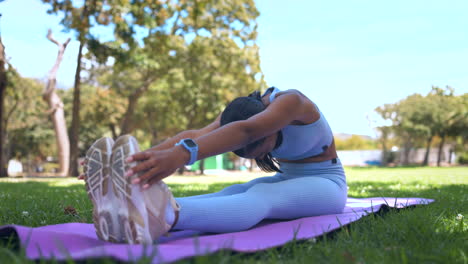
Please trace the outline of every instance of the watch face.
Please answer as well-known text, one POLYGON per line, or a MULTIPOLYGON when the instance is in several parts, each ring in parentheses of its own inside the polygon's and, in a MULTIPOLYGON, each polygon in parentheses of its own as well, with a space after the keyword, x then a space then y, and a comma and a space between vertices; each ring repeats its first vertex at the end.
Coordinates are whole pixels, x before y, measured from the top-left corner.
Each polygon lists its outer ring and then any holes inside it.
POLYGON ((185 141, 184 139, 184 143, 189 147, 192 148, 197 146, 195 142, 194 141, 190 139, 186 139, 185 141))

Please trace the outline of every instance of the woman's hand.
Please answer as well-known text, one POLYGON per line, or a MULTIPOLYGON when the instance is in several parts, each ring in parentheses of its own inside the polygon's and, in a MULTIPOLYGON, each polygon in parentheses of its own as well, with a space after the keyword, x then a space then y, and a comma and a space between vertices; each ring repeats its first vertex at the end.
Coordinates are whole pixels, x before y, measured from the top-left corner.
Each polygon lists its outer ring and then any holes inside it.
POLYGON ((126 160, 127 163, 137 162, 138 164, 127 171, 125 176, 128 177, 139 174, 140 175, 132 180, 132 184, 142 184, 144 189, 148 188, 153 184, 171 175, 179 168, 185 165, 190 160, 190 153, 181 146, 176 146, 165 150, 151 150, 151 149, 129 156, 126 160))

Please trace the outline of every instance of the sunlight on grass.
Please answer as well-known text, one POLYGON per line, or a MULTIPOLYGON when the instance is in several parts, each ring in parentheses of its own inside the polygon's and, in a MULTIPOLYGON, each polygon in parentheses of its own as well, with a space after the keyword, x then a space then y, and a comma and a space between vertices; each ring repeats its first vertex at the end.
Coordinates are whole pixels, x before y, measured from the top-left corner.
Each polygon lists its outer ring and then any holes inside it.
POLYGON ((196 184, 202 184, 219 183, 242 182, 251 180, 260 176, 264 176, 264 174, 261 174, 254 176, 253 175, 245 176, 240 173, 235 176, 207 176, 209 175, 203 176, 177 176, 169 177, 164 180, 167 184, 189 184, 187 183, 196 184))
POLYGON ((50 186, 61 186, 65 187, 78 184, 80 185, 83 184, 84 186, 84 182, 74 177, 52 178, 46 178, 26 177, 24 178, 0 178, 0 183, 5 182, 11 183, 28 182, 42 182, 47 184, 50 186))
POLYGON ((414 182, 419 182, 423 184, 440 184, 444 185, 461 183, 462 184, 468 184, 468 167, 444 168, 369 168, 359 168, 347 167, 345 170, 349 181, 367 181, 390 182, 399 182, 403 184, 414 182))
MULTIPOLYGON (((189 260, 181 263, 361 263, 466 263, 466 241, 468 241, 468 167, 448 168, 354 168, 346 167, 348 191, 349 197, 419 197, 435 199, 434 204, 398 211, 392 210, 383 216, 377 215, 364 218, 349 227, 344 228, 333 237, 304 242, 292 242, 280 248, 260 252, 253 255, 238 254, 233 255, 228 252, 222 252, 189 260)), ((0 178, 0 225, 16 224, 36 227, 46 225, 73 222, 92 223, 92 205, 86 194, 83 181, 72 178, 0 178), (75 209, 76 213, 67 213, 67 206, 75 209)), ((227 173, 226 175, 210 176, 179 176, 169 177, 165 181, 172 189, 174 196, 179 197, 215 192, 233 184, 248 181, 256 177, 267 176, 263 173, 227 173)), ((21 260, 25 257, 4 249, 5 253, 0 252, 0 257, 13 254, 21 260)))
MULTIPOLYGON (((251 180, 258 177, 271 175, 273 174, 261 173, 230 173, 230 176, 222 175, 184 176, 178 175, 174 175, 169 177, 163 180, 168 184, 201 184, 220 183, 243 182, 251 180)), ((74 185, 84 185, 84 181, 78 179, 74 177, 52 178, 38 178, 28 177, 22 178, 0 178, 0 183, 3 182, 17 183, 20 182, 42 182, 46 183, 51 186, 62 186, 64 187, 74 185)))

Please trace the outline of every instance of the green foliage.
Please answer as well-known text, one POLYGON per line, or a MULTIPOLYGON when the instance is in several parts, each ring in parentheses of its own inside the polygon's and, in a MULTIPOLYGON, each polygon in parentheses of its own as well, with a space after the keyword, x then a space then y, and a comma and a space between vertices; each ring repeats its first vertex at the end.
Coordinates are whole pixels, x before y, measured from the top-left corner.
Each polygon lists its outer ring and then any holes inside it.
POLYGON ((350 138, 346 139, 335 138, 335 143, 337 151, 338 150, 373 150, 378 148, 377 143, 375 140, 363 138, 362 136, 354 135, 353 134, 350 138))
POLYGON ((7 136, 6 141, 10 156, 16 156, 25 157, 29 155, 43 157, 54 154, 55 150, 52 147, 54 143, 54 134, 52 125, 49 120, 48 107, 41 97, 44 84, 36 80, 28 78, 24 78, 19 75, 14 68, 10 66, 7 73, 9 79, 6 96, 5 105, 6 114, 3 121, 6 125, 7 136))
MULTIPOLYGON (((84 155, 89 146, 97 139, 104 136, 113 137, 112 130, 119 126, 119 121, 125 110, 125 100, 117 95, 114 91, 89 85, 83 85, 81 91, 83 99, 80 114, 81 125, 80 126, 80 155, 84 155)), ((65 112, 70 114, 72 110, 73 90, 60 90, 65 106, 65 112)), ((71 122, 71 115, 67 114, 66 118, 69 125, 71 122)))
POLYGON ((418 94, 414 94, 394 104, 385 104, 384 106, 376 108, 376 112, 380 114, 383 118, 392 121, 392 131, 399 139, 401 146, 407 141, 412 141, 413 145, 423 146, 424 142, 424 139, 432 135, 431 127, 432 111, 433 106, 430 104, 426 98, 418 94))
POLYGON ((433 138, 449 138, 452 144, 461 144, 465 147, 468 137, 468 94, 456 96, 453 89, 450 86, 443 89, 436 87, 432 87, 431 91, 425 96, 418 94, 414 94, 394 104, 386 104, 374 110, 384 119, 391 121, 392 125, 387 128, 387 134, 392 134, 397 141, 403 148, 408 149, 415 147, 423 147, 431 143, 433 138))
MULTIPOLYGON (((51 6, 47 13, 61 15, 64 28, 75 32, 79 41, 86 46, 86 69, 88 79, 84 80, 80 116, 81 121, 79 149, 82 155, 95 138, 105 135, 115 137, 124 133, 134 133, 145 146, 153 144, 182 130, 201 127, 212 121, 229 101, 236 97, 264 87, 259 61, 258 48, 256 44, 258 11, 253 0, 215 1, 162 1, 156 0, 134 1, 93 1, 41 0, 51 6)), ((70 91, 66 91, 63 98, 69 124, 71 113, 72 95, 70 91)))
POLYGON ((203 126, 215 119, 228 102, 239 96, 244 96, 253 91, 262 88, 261 84, 254 77, 260 72, 257 47, 246 46, 240 49, 232 39, 221 37, 217 38, 197 36, 188 46, 186 51, 178 53, 177 67, 169 73, 167 82, 171 88, 169 94, 172 105, 171 110, 179 116, 181 122, 186 126, 181 129, 191 129, 203 126))
POLYGON ((458 163, 460 164, 467 165, 468 163, 468 151, 467 151, 460 153, 458 159, 458 163))
POLYGON ((159 1, 133 2, 129 8, 123 10, 128 13, 122 17, 133 17, 128 22, 134 28, 146 33, 136 46, 122 45, 123 41, 118 33, 115 40, 103 43, 94 40, 88 43, 91 53, 87 58, 98 62, 98 70, 103 74, 96 79, 99 85, 109 88, 127 99, 125 114, 120 119, 120 133, 128 133, 137 130, 147 133, 141 140, 155 143, 182 130, 202 127, 212 121, 222 110, 227 102, 239 96, 264 87, 260 72, 258 48, 255 44, 256 34, 256 25, 255 20, 258 14, 253 1, 205 1, 201 2, 183 1, 175 1, 161 6, 159 1), (113 65, 103 64, 111 59, 113 65))
MULTIPOLYGON (((112 24, 116 24, 116 31, 119 31, 121 35, 125 35, 124 31, 128 33, 132 30, 122 16, 125 7, 121 4, 129 4, 129 1, 92 1, 86 0, 82 1, 62 0, 42 0, 42 2, 49 4, 50 8, 47 12, 50 14, 57 14, 62 16, 61 24, 63 25, 66 30, 71 30, 76 31, 79 42, 85 42, 86 40, 93 39, 93 32, 90 28, 97 26, 108 26, 112 24)), ((134 39, 130 38, 132 44, 134 39)))
POLYGON ((468 93, 461 96, 454 96, 454 90, 450 87, 446 87, 446 89, 442 89, 434 86, 431 91, 427 96, 427 101, 426 102, 431 109, 432 114, 431 119, 425 122, 431 122, 430 126, 434 134, 440 136, 455 136, 461 135, 466 137, 468 128, 468 93))

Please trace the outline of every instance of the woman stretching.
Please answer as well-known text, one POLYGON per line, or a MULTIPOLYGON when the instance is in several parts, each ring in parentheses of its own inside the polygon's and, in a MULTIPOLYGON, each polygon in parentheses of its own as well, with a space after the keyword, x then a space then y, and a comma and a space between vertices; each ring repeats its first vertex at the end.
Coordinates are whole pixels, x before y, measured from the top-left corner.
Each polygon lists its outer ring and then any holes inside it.
POLYGON ((93 217, 98 236, 107 241, 136 243, 150 243, 170 230, 194 230, 219 233, 245 230, 254 226, 264 219, 287 219, 341 213, 347 200, 347 190, 345 173, 336 153, 332 132, 324 116, 313 102, 297 90, 282 91, 272 86, 262 95, 257 91, 246 97, 238 97, 230 103, 214 122, 201 129, 185 131, 148 150, 140 152, 136 140, 130 136, 120 137, 115 143, 109 138, 102 138, 93 144, 86 156, 84 174, 80 177, 86 180, 87 189, 94 206, 93 217), (184 165, 190 165, 198 160, 231 151, 241 157, 255 159, 259 167, 266 172, 277 172, 274 176, 258 178, 246 183, 232 185, 216 193, 180 198, 174 198, 162 180, 184 165))

